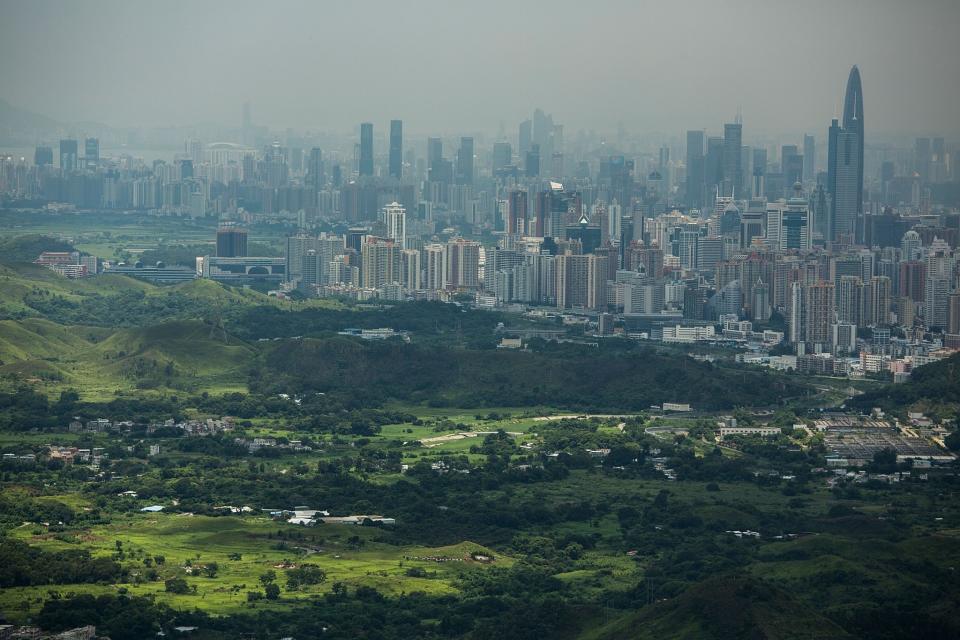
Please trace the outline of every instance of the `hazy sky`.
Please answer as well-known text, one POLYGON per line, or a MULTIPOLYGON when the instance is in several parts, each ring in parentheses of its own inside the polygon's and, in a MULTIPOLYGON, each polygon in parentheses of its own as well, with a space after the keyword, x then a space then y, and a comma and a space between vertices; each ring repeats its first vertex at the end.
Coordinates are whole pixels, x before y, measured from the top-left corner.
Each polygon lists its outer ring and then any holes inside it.
POLYGON ((742 107, 746 138, 753 132, 823 131, 838 111, 850 65, 859 64, 863 78, 866 125, 875 132, 960 132, 960 0, 587 0, 363 1, 214 1, 0 0, 0 98, 67 122, 90 120, 120 126, 239 122, 242 101, 251 101, 255 123, 342 132, 368 119, 385 128, 390 118, 402 118, 409 132, 496 131, 502 121, 510 131, 538 105, 573 132, 581 128, 612 132, 620 121, 631 131, 679 132, 690 127, 716 130, 742 107))

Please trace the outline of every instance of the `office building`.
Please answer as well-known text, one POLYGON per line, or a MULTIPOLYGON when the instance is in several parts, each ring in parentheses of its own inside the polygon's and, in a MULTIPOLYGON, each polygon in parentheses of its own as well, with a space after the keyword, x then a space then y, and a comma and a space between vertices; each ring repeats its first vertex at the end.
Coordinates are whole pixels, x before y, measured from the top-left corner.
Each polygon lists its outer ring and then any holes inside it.
POLYGON ((314 146, 310 151, 307 164, 307 171, 305 177, 305 183, 316 191, 321 190, 325 185, 324 168, 322 150, 314 146))
POLYGON ((456 160, 456 184, 463 185, 472 185, 474 180, 474 139, 471 137, 462 137, 458 151, 456 160))
POLYGON ((35 148, 34 163, 37 166, 52 166, 54 162, 53 148, 49 146, 41 145, 35 148))
POLYGON ((60 152, 59 159, 61 172, 66 174, 78 170, 78 145, 77 140, 71 139, 62 139, 60 142, 60 152))
POLYGON ((247 257, 247 230, 235 227, 221 227, 217 232, 216 243, 217 247, 216 256, 230 258, 247 257))
POLYGON ((686 203, 688 207, 699 209, 703 207, 705 157, 704 152, 705 135, 702 130, 687 131, 686 138, 686 203))
POLYGON ((390 125, 389 150, 388 166, 389 176, 398 180, 402 178, 403 166, 403 145, 402 120, 391 120, 390 125))
POLYGON ((724 125, 724 134, 722 150, 722 170, 723 188, 720 195, 735 197, 743 194, 742 149, 742 125, 739 121, 734 123, 724 125))
POLYGON ((374 175, 373 138, 373 123, 362 123, 360 126, 360 152, 358 170, 361 177, 374 175))
POLYGON ((814 135, 804 135, 803 142, 803 179, 808 182, 815 180, 816 172, 816 164, 815 160, 816 146, 814 135))
POLYGON ((84 144, 84 166, 87 168, 94 168, 99 164, 100 158, 100 150, 99 139, 90 137, 85 139, 84 144))
POLYGON ((843 129, 835 118, 828 131, 828 168, 827 187, 831 201, 830 207, 831 217, 829 227, 829 238, 832 242, 849 244, 856 241, 858 227, 861 223, 861 212, 859 203, 862 196, 859 182, 861 174, 858 155, 860 149, 857 131, 843 129))
POLYGON ((861 242, 863 238, 863 187, 864 131, 862 86, 858 68, 854 66, 851 70, 846 89, 842 125, 834 118, 828 132, 828 177, 827 188, 831 196, 832 218, 830 228, 830 239, 834 242, 861 242))
POLYGON ((493 146, 492 159, 492 172, 495 177, 500 177, 508 168, 512 166, 512 148, 509 142, 495 142, 493 146))

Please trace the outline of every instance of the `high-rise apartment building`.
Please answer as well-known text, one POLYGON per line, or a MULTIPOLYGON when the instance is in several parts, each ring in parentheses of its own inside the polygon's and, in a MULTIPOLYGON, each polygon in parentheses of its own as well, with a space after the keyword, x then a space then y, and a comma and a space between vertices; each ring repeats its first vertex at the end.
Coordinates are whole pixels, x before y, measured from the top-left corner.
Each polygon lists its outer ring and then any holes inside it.
POLYGON ((480 243, 457 238, 446 243, 445 266, 445 283, 446 287, 475 289, 479 288, 480 243))
POLYGON ((400 249, 394 240, 371 236, 367 236, 364 241, 361 252, 361 279, 362 287, 373 289, 380 288, 386 285, 401 282, 401 270, 400 249))
POLYGON ((386 225, 387 231, 387 237, 395 241, 401 250, 407 248, 407 236, 406 211, 404 207, 395 201, 383 207, 383 220, 386 225))

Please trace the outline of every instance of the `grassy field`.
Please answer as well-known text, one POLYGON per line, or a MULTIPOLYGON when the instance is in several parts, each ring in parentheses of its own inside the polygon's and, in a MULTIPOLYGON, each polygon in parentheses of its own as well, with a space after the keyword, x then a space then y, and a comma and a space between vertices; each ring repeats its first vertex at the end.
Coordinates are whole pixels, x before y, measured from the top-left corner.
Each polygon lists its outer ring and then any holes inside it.
POLYGON ((13 386, 27 382, 53 396, 66 388, 77 389, 86 400, 107 400, 120 393, 132 391, 142 386, 141 380, 159 380, 158 387, 186 388, 217 393, 246 390, 245 370, 256 350, 253 346, 228 338, 227 342, 210 337, 210 328, 201 322, 171 322, 143 329, 135 328, 112 331, 98 328, 66 327, 40 319, 27 319, 19 321, 0 321, 0 377, 13 386))
MULTIPOLYGON (((115 556, 119 542, 125 558, 122 562, 132 567, 130 582, 113 585, 59 585, 53 589, 62 593, 115 593, 122 588, 135 595, 154 594, 158 600, 180 609, 198 608, 221 615, 248 610, 247 592, 261 590, 258 576, 274 570, 283 594, 278 602, 259 601, 258 607, 283 608, 329 591, 337 581, 352 587, 370 586, 389 596, 418 591, 436 595, 457 592, 456 580, 463 572, 481 570, 494 566, 510 566, 512 560, 471 542, 436 548, 391 545, 376 541, 385 534, 376 528, 332 524, 301 528, 261 516, 208 517, 157 513, 136 513, 115 518, 111 523, 73 534, 53 535, 37 525, 23 525, 9 534, 46 550, 89 549, 96 556, 115 556), (326 571, 327 582, 292 592, 285 589, 284 566, 312 563, 326 571), (185 595, 165 593, 163 579, 182 576, 197 592, 185 595), (147 569, 142 560, 164 555, 164 565, 154 565, 161 577, 156 581, 142 581, 147 569), (469 559, 472 551, 497 557, 491 564, 482 564, 469 559), (219 568, 215 577, 206 577, 200 568, 215 561, 219 568), (303 535, 303 539, 279 539, 278 532, 303 535), (426 577, 409 576, 408 569, 421 568, 426 577), (423 559, 430 557, 450 559, 446 563, 423 559), (358 547, 352 536, 363 541, 358 547)), ((0 591, 0 609, 25 616, 34 611, 48 595, 49 587, 20 587, 0 591)))
MULTIPOLYGON (((190 245, 209 244, 213 247, 215 240, 215 222, 199 221, 167 217, 148 216, 141 214, 106 213, 96 214, 37 214, 17 212, 0 212, 0 237, 39 234, 65 239, 78 249, 105 259, 114 259, 122 252, 138 253, 148 249, 154 249, 165 244, 179 244, 190 245)), ((250 234, 250 241, 279 246, 282 239, 281 232, 261 232, 255 229, 250 234)))

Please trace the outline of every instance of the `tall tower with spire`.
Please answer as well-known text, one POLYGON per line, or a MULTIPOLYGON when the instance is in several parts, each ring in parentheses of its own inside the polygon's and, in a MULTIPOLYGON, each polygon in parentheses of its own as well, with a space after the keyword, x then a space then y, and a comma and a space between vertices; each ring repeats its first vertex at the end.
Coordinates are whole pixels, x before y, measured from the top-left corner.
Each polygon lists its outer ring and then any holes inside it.
POLYGON ((858 172, 857 185, 857 207, 858 221, 857 240, 862 242, 863 234, 862 223, 864 214, 863 207, 864 146, 864 127, 863 94, 860 72, 855 64, 851 69, 846 87, 842 120, 842 125, 845 132, 853 133, 857 135, 855 154, 857 161, 858 172))
POLYGON ((847 83, 842 117, 842 121, 833 120, 828 133, 828 172, 827 187, 830 194, 831 205, 829 231, 831 240, 837 242, 845 238, 861 243, 864 237, 863 184, 864 136, 863 101, 861 80, 858 68, 854 66, 851 71, 847 83))

